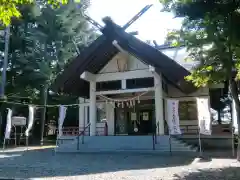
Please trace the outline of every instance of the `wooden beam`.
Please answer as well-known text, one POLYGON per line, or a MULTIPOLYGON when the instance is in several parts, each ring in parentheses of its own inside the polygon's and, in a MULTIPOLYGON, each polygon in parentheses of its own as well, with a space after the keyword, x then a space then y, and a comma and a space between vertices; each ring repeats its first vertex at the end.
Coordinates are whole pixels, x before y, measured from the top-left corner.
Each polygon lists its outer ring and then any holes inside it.
POLYGON ((95 81, 96 77, 96 75, 91 73, 87 71, 84 71, 80 76, 80 78, 85 80, 88 81, 95 81))
POLYGON ((106 95, 117 94, 130 93, 139 92, 154 91, 155 88, 153 87, 149 87, 151 88, 143 88, 133 89, 117 90, 101 91, 96 92, 96 95, 106 95))
POLYGON ((122 72, 109 73, 105 73, 96 75, 96 80, 97 82, 112 81, 116 80, 131 79, 140 78, 153 77, 153 73, 148 70, 150 69, 145 69, 141 70, 138 70, 122 72))

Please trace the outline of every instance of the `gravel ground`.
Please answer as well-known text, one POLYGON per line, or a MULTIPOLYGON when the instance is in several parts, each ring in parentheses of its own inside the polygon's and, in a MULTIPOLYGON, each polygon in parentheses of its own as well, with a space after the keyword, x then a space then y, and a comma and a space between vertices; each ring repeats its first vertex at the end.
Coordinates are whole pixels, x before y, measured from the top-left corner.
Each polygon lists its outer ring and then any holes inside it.
POLYGON ((74 179, 89 180, 116 180, 120 179, 125 180, 176 180, 225 180, 240 180, 240 164, 234 159, 228 158, 224 155, 220 154, 217 158, 214 152, 215 157, 210 158, 211 154, 207 155, 208 158, 200 161, 199 159, 188 156, 175 156, 151 154, 131 154, 127 153, 97 154, 56 154, 55 156, 51 149, 31 150, 23 152, 20 148, 16 150, 10 151, 0 152, 0 177, 8 177, 24 179, 63 179, 70 180, 74 179))

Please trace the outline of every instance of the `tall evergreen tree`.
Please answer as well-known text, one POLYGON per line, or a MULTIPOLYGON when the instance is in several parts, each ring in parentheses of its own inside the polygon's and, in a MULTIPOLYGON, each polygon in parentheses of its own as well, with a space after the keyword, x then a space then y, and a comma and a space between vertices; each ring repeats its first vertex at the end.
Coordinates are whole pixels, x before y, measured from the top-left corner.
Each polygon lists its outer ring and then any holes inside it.
MULTIPOLYGON (((54 9, 49 5, 42 3, 21 6, 22 19, 13 21, 11 27, 10 47, 9 56, 8 73, 7 94, 11 93, 19 96, 23 95, 39 97, 39 93, 40 91, 42 103, 46 104, 49 86, 59 72, 60 73, 68 62, 76 56, 76 45, 72 42, 76 39, 81 40, 79 48, 86 46, 96 38, 96 34, 90 27, 83 16, 83 8, 78 8, 77 4, 71 1, 64 6, 54 9)), ((44 124, 46 111, 45 107, 42 112, 42 124, 44 124)), ((1 44, 0 48, 3 49, 3 44, 1 44)))
MULTIPOLYGON (((73 42, 76 37, 81 37, 83 42, 81 44, 85 46, 96 37, 92 30, 88 25, 86 21, 83 17, 83 12, 78 8, 74 2, 70 2, 64 6, 57 9, 54 9, 48 5, 45 5, 42 9, 41 15, 37 17, 36 24, 35 28, 32 28, 32 32, 29 32, 30 39, 32 40, 33 46, 30 46, 30 52, 35 52, 28 58, 32 59, 28 63, 28 67, 30 63, 33 71, 29 74, 24 74, 22 78, 26 81, 31 80, 33 82, 37 82, 36 86, 40 91, 42 102, 45 105, 47 101, 49 86, 55 78, 58 73, 62 71, 64 67, 72 58, 76 56, 76 48, 73 42), (32 61, 34 57, 35 61, 32 61)), ((42 138, 45 122, 46 108, 43 108, 42 113, 42 128, 42 138)))
MULTIPOLYGON (((193 71, 191 75, 187 77, 188 80, 193 82, 196 86, 205 86, 210 83, 219 83, 228 81, 230 92, 233 99, 236 105, 238 124, 238 129, 240 130, 240 102, 238 96, 239 92, 238 81, 240 78, 240 38, 239 34, 240 28, 240 11, 239 13, 240 4, 240 0, 214 0, 210 1, 200 0, 195 1, 191 0, 189 1, 181 0, 177 1, 171 0, 162 0, 165 10, 174 12, 177 17, 183 17, 184 19, 181 31, 175 31, 169 34, 169 39, 175 42, 179 40, 185 44, 190 52, 190 59, 199 61, 200 65, 193 71)), ((240 161, 240 131, 239 132, 238 158, 240 161)))
MULTIPOLYGON (((21 9, 20 11, 19 6, 23 5, 27 5, 34 4, 40 2, 42 2, 50 4, 53 8, 57 8, 61 6, 62 5, 64 5, 71 1, 72 0, 0 0, 0 23, 1 23, 6 26, 10 24, 12 18, 20 18, 22 14, 21 9)), ((80 3, 82 1, 80 0, 75 0, 74 2, 80 3)))

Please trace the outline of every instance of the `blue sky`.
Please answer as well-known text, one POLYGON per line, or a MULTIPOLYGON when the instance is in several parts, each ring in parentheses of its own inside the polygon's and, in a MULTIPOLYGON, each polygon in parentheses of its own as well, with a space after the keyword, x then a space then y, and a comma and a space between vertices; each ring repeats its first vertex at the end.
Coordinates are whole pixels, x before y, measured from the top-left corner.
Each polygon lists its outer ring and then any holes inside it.
POLYGON ((120 25, 124 25, 127 21, 142 9, 145 5, 150 4, 154 5, 141 17, 133 24, 127 29, 127 32, 134 31, 138 30, 139 34, 137 37, 143 40, 156 40, 160 44, 162 44, 168 31, 172 29, 180 28, 181 24, 181 20, 174 18, 171 13, 166 13, 160 12, 161 8, 161 5, 158 0, 91 0, 91 5, 89 10, 89 14, 91 18, 92 18, 99 23, 103 25, 102 18, 106 16, 110 16, 116 23, 120 25))

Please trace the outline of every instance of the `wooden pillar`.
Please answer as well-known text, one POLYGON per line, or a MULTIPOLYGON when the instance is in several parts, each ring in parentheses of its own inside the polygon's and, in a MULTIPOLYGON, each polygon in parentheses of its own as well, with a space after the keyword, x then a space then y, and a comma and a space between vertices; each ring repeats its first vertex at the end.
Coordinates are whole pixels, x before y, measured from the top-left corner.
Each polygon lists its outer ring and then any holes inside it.
POLYGON ((154 77, 155 93, 155 111, 156 123, 159 123, 159 133, 160 135, 164 135, 164 123, 163 100, 163 95, 162 84, 162 80, 161 75, 160 75, 155 72, 154 73, 154 77))
POLYGON ((106 107, 106 114, 108 126, 108 135, 114 135, 114 124, 115 126, 114 122, 115 124, 114 110, 114 106, 110 104, 107 104, 106 107))
POLYGON ((79 126, 80 132, 85 125, 85 121, 84 123, 85 119, 84 114, 85 116, 84 107, 84 103, 83 105, 84 101, 85 103, 84 98, 79 97, 79 126))
POLYGON ((96 116, 97 112, 96 103, 96 82, 94 81, 90 81, 90 103, 89 107, 90 123, 91 123, 90 128, 90 136, 95 136, 96 134, 96 116))

